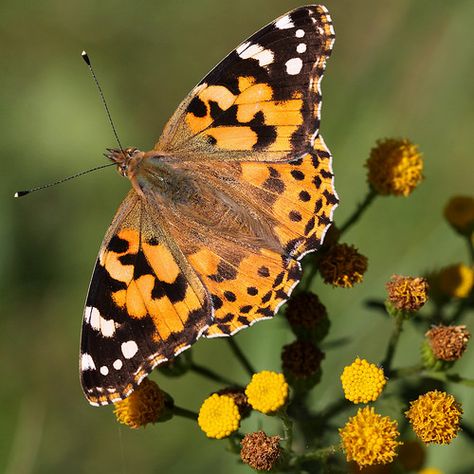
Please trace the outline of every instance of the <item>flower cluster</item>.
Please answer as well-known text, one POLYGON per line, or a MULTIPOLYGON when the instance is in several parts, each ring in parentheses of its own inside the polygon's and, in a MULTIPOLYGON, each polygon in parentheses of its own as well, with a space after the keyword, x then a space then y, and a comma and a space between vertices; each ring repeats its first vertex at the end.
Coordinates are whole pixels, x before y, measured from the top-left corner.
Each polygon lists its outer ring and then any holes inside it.
MULTIPOLYGON (((248 375, 242 384, 195 363, 189 350, 159 369, 160 376, 180 377, 192 371, 221 385, 204 398, 197 413, 180 407, 151 380, 147 379, 126 399, 116 404, 115 413, 119 422, 134 428, 180 416, 193 420, 208 439, 225 440, 229 450, 239 456, 241 462, 256 471, 289 472, 322 472, 333 465, 338 472, 411 472, 434 474, 437 470, 426 466, 428 444, 449 444, 461 431, 462 404, 447 392, 439 390, 426 391, 426 378, 445 384, 463 382, 469 386, 473 382, 449 371, 465 354, 471 334, 463 320, 466 310, 472 307, 474 280, 473 257, 474 199, 467 196, 453 197, 445 207, 444 216, 459 238, 467 240, 471 257, 470 263, 450 264, 426 277, 393 275, 385 285, 386 297, 366 301, 366 308, 382 313, 391 333, 380 333, 380 341, 388 341, 383 356, 374 363, 360 357, 352 358, 339 376, 343 392, 320 411, 312 403, 321 399, 310 391, 322 381, 334 386, 335 374, 324 373, 327 353, 343 344, 336 338, 326 341, 331 325, 330 312, 314 292, 314 279, 320 276, 324 283, 341 288, 351 288, 362 281, 368 268, 368 259, 353 246, 339 241, 347 230, 356 223, 371 202, 383 195, 409 196, 422 180, 423 161, 417 146, 404 139, 388 139, 377 142, 366 163, 370 188, 365 199, 343 225, 330 231, 320 251, 310 261, 313 266, 303 279, 304 291, 297 287, 285 307, 286 326, 291 332, 293 339, 280 344, 281 372, 266 370, 257 372, 233 338, 228 339, 230 348, 248 375), (421 353, 405 354, 415 358, 409 366, 397 366, 395 356, 406 325, 416 328, 422 347, 421 353), (327 445, 334 436, 335 417, 340 415, 345 421, 338 425, 339 443, 327 445), (410 393, 416 392, 417 400, 407 400, 408 384, 404 379, 410 376, 410 393), (259 429, 254 432, 246 429, 257 416, 259 429), (389 466, 397 457, 396 466, 389 466)), ((275 284, 273 289, 260 292, 253 287, 251 293, 261 299, 265 309, 273 290, 283 298, 275 284)), ((229 311, 246 311, 229 296, 229 311)), ((383 295, 383 284, 378 280, 379 290, 383 295)))

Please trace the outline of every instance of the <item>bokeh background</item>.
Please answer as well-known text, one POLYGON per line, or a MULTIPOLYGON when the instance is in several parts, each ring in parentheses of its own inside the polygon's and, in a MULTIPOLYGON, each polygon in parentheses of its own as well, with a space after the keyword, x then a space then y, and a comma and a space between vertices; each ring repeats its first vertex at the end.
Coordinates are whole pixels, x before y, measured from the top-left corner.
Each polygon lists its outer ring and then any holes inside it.
MULTIPOLYGON (((85 48, 93 60, 123 143, 150 150, 177 104, 202 76, 248 35, 286 11, 302 4, 295 1, 256 0, 226 1, 80 1, 44 0, 37 2, 2 0, 0 7, 0 125, 2 156, 0 199, 0 472, 11 474, 46 473, 157 473, 250 472, 225 451, 222 443, 208 441, 195 423, 179 419, 135 432, 116 423, 110 408, 92 408, 85 402, 79 385, 77 363, 82 307, 94 261, 104 233, 129 184, 110 168, 19 200, 11 198, 16 190, 46 182, 105 162, 101 152, 115 143, 100 100, 79 53, 85 48)), ((377 137, 406 136, 418 143, 425 156, 425 182, 408 198, 379 198, 358 225, 345 237, 370 259, 364 283, 351 290, 333 289, 318 282, 316 290, 328 308, 333 325, 329 341, 348 339, 348 343, 327 352, 322 383, 314 392, 312 405, 316 411, 340 395, 339 372, 358 355, 376 362, 382 358, 391 329, 390 321, 364 307, 363 299, 384 296, 384 284, 393 273, 415 275, 453 262, 468 261, 465 246, 442 219, 442 209, 450 195, 473 192, 472 142, 474 41, 472 35, 473 1, 464 0, 326 0, 338 36, 323 84, 322 134, 333 153, 337 190, 342 201, 335 218, 342 223, 366 192, 364 162, 377 137)), ((257 368, 279 370, 279 348, 293 339, 281 316, 240 333, 237 339, 257 368)), ((195 360, 245 384, 248 380, 222 340, 202 340, 194 347, 195 360)), ((473 446, 462 436, 450 446, 429 448, 429 464, 449 473, 470 472, 474 464, 473 446)), ((181 405, 196 410, 215 385, 191 373, 180 379, 155 378, 181 405)), ((407 365, 417 362, 421 334, 406 328, 395 365, 407 365)), ((474 398, 470 389, 452 385, 450 391, 464 403, 466 423, 474 424, 474 398)), ((466 377, 474 378, 474 351, 472 346, 456 369, 466 377)), ((245 425, 245 429, 257 428, 254 421, 245 425)))

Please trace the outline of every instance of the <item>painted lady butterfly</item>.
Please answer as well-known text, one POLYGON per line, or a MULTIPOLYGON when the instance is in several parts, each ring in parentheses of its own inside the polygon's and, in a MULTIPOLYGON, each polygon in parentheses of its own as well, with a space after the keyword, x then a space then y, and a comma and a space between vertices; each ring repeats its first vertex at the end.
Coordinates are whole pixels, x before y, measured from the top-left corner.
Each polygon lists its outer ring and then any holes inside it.
POLYGON ((146 152, 133 148, 111 150, 108 156, 131 182, 132 189, 120 206, 102 243, 90 286, 83 321, 80 364, 82 385, 87 398, 92 405, 105 405, 126 398, 153 368, 186 350, 202 335, 206 337, 230 336, 260 320, 273 317, 301 278, 300 258, 305 254, 318 249, 330 224, 338 199, 334 189, 330 154, 319 132, 321 98, 320 83, 335 37, 326 7, 316 5, 295 9, 257 32, 233 51, 202 80, 183 101, 169 121, 153 150, 146 152))

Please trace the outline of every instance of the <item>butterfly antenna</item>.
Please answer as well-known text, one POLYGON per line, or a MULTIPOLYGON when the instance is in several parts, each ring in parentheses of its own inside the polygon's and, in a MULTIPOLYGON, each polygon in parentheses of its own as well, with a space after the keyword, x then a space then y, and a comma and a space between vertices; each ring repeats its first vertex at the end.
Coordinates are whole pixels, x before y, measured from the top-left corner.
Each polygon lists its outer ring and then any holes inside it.
POLYGON ((86 174, 108 167, 116 165, 115 163, 109 163, 107 164, 98 166, 91 169, 79 172, 75 174, 51 183, 34 188, 27 190, 17 191, 14 195, 15 199, 21 197, 31 193, 37 191, 57 185, 86 174))
POLYGON ((87 65, 90 71, 99 93, 107 115, 110 124, 117 142, 121 151, 124 152, 123 148, 119 139, 117 131, 113 121, 106 101, 101 87, 93 68, 89 57, 85 50, 81 54, 83 59, 87 65))

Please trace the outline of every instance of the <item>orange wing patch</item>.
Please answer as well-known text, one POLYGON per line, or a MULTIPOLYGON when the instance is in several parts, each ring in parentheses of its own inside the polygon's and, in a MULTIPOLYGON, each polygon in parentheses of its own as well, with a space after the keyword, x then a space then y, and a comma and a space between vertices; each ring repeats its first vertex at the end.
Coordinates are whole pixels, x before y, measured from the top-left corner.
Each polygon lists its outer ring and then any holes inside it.
POLYGON ((261 206, 265 209, 266 213, 272 216, 277 223, 275 230, 283 248, 294 257, 298 258, 308 251, 318 249, 326 232, 332 220, 332 215, 338 203, 338 198, 334 188, 331 158, 329 151, 325 145, 321 136, 316 139, 314 149, 298 159, 288 163, 275 163, 267 164, 251 162, 241 163, 242 174, 241 178, 244 183, 252 185, 260 191, 261 206))
POLYGON ((205 337, 229 336, 260 320, 272 318, 282 302, 286 301, 292 289, 300 279, 301 271, 299 263, 292 258, 282 259, 281 255, 273 251, 262 249, 259 254, 252 254, 239 261, 231 261, 232 256, 228 254, 227 259, 209 249, 202 249, 188 258, 210 292, 213 306, 215 321, 205 333, 205 337))

